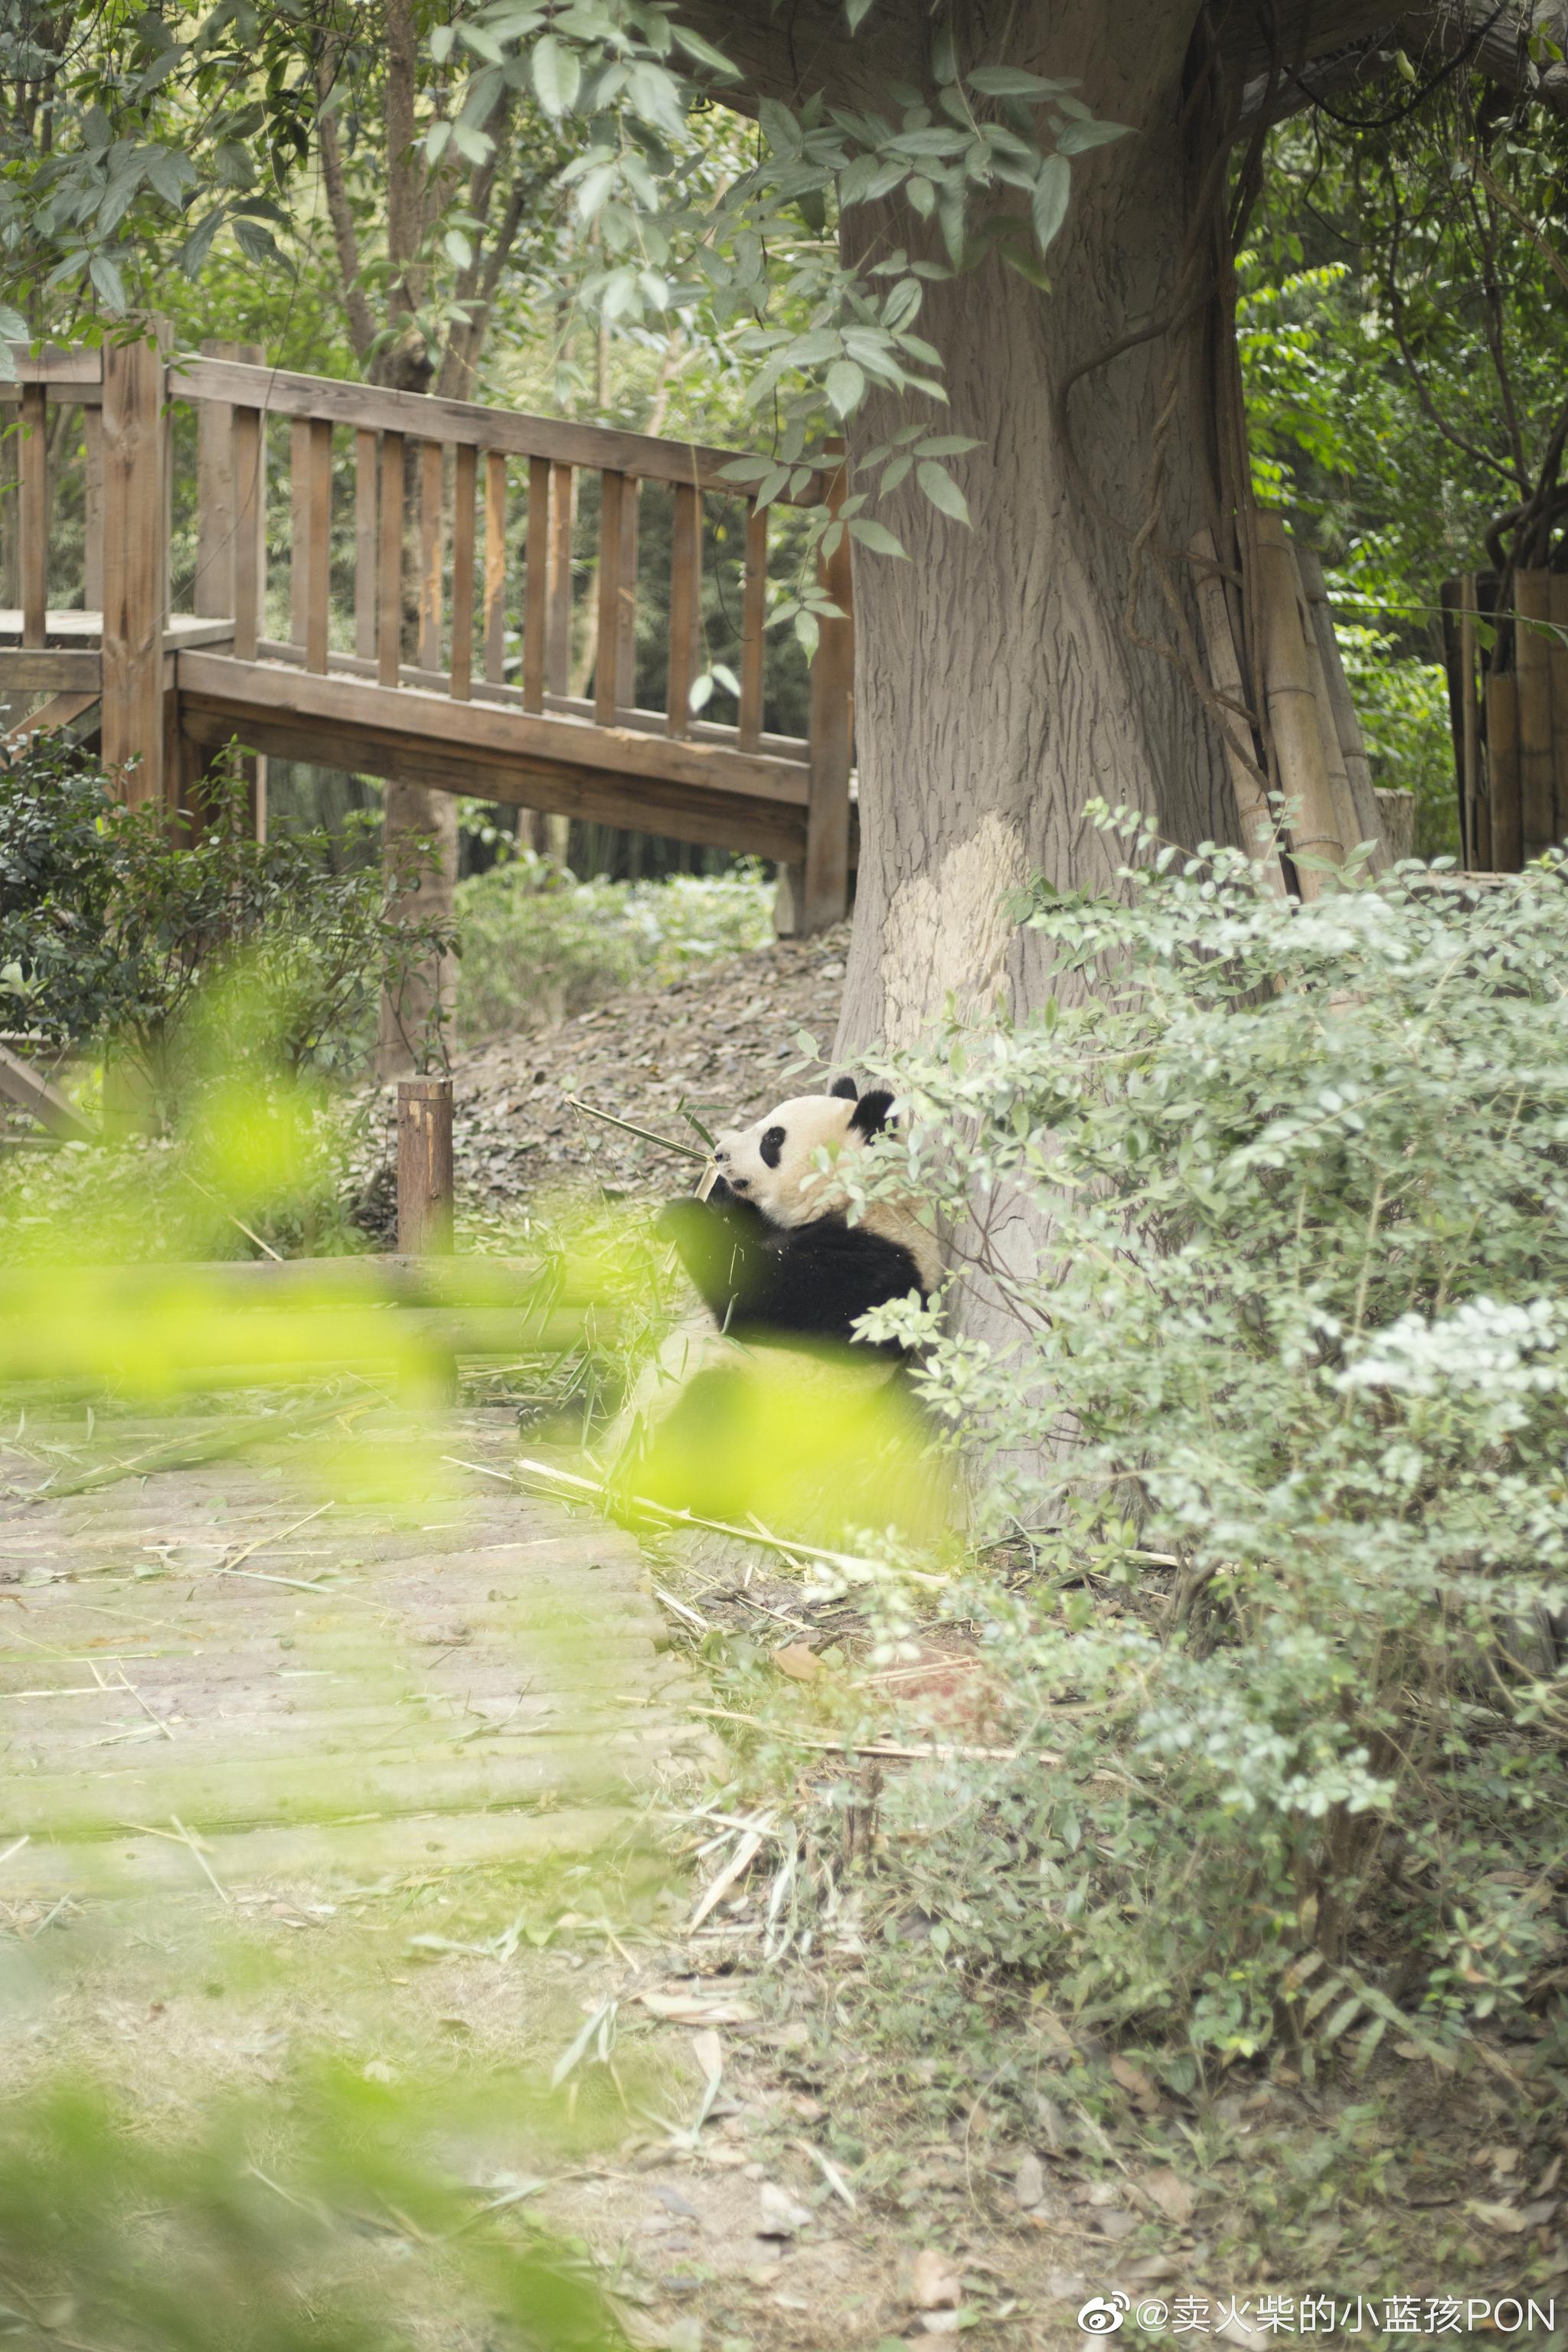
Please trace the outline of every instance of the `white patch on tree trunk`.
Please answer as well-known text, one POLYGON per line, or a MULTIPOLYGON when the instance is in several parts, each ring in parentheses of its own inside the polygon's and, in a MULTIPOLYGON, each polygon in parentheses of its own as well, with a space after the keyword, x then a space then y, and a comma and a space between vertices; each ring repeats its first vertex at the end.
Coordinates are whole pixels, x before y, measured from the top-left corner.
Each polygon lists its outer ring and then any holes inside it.
POLYGON ((931 1028, 952 994, 961 1014, 982 1010, 1005 982, 1004 966, 1015 928, 1005 901, 1026 882, 1029 866, 1020 828, 993 810, 969 836, 950 848, 931 869, 909 877, 894 889, 881 927, 881 954, 886 1042, 895 1047, 911 1045, 931 1028))

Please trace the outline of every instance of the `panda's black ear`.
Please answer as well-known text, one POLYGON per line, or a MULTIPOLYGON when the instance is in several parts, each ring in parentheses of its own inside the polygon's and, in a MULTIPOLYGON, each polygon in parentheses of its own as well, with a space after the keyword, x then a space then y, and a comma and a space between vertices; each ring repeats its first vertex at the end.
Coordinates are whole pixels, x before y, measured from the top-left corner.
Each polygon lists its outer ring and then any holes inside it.
POLYGON ((868 1139, 884 1130, 893 1101, 892 1094, 885 1089, 876 1089, 860 1096, 849 1123, 852 1129, 858 1130, 868 1139))
POLYGON ((857 1099, 859 1091, 854 1077, 845 1075, 836 1079, 829 1089, 830 1096, 853 1101, 857 1099))

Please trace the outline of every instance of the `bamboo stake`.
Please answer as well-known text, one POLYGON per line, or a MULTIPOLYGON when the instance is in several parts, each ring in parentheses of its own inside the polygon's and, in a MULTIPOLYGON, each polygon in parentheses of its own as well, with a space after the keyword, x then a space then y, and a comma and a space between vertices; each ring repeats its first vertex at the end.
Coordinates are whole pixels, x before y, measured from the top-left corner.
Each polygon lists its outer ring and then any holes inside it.
POLYGON ((1493 669, 1487 677, 1486 704, 1489 793, 1491 814, 1492 852, 1496 872, 1518 872, 1522 863, 1522 837, 1518 741, 1518 716, 1515 676, 1493 669))
MULTIPOLYGON (((1489 870, 1491 859, 1491 831, 1489 805, 1482 791, 1479 749, 1479 712, 1477 678, 1477 596, 1475 573, 1467 572, 1460 579, 1459 645, 1461 709, 1461 802, 1463 845, 1468 864, 1475 870, 1489 870)), ((1568 693, 1565 689, 1565 724, 1568 720, 1568 693)))
MULTIPOLYGON (((1258 865, 1266 887, 1277 897, 1288 896, 1279 854, 1279 832, 1264 787, 1247 761, 1253 750, 1250 727, 1238 710, 1227 710, 1220 716, 1227 767, 1235 796, 1243 845, 1258 865)), ((1224 583, 1217 571, 1213 537, 1205 527, 1195 534, 1191 546, 1198 561, 1196 593, 1212 685, 1224 700, 1245 708, 1247 700, 1224 583)))
POLYGON ((1258 513, 1256 523, 1259 561, 1259 598, 1264 631, 1264 673, 1269 719, 1275 743, 1282 791, 1294 818, 1293 835, 1302 898, 1310 901, 1323 893, 1324 873, 1302 858, 1342 864, 1343 854, 1311 680, 1297 591, 1296 573, 1283 520, 1278 514, 1258 513))
POLYGON ((1549 617, 1557 633, 1548 648, 1552 687, 1554 815, 1552 841, 1561 845, 1568 835, 1568 573, 1552 573, 1549 579, 1549 617))
POLYGON ((1358 822, 1363 828, 1363 837, 1373 839, 1378 852, 1373 859, 1373 871, 1384 872, 1391 862, 1379 825, 1380 808, 1373 781, 1370 760, 1344 668, 1321 557, 1315 549, 1298 544, 1296 553, 1321 658, 1326 689, 1325 732, 1335 735, 1358 822))
POLYGON ((1364 842, 1372 844, 1374 853, 1381 842, 1381 825, 1374 804, 1369 820, 1358 805, 1352 793, 1331 700, 1327 672, 1318 629, 1316 610, 1308 597, 1300 561, 1302 551, 1292 541, 1289 551, 1299 600, 1299 613, 1306 652, 1307 668, 1335 816, 1335 831, 1347 854, 1364 842))
POLYGON ((1523 858, 1534 858, 1552 845, 1556 831, 1552 774, 1552 718, 1550 644, 1543 631, 1531 624, 1549 619, 1548 577, 1542 571, 1521 571, 1515 573, 1514 593, 1518 619, 1515 626, 1518 751, 1523 858))

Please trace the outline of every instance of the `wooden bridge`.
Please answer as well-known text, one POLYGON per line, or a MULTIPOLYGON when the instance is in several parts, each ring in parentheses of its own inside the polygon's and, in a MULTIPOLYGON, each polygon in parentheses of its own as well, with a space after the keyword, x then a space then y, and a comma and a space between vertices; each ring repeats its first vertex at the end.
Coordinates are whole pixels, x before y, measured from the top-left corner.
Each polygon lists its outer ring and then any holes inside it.
MULTIPOLYGON (((100 705, 102 757, 129 799, 200 814, 202 774, 226 745, 763 856, 791 870, 797 922, 811 929, 843 915, 853 852, 850 796, 853 646, 847 538, 819 574, 843 616, 825 621, 811 676, 808 735, 767 732, 763 698, 771 517, 725 469, 735 453, 203 355, 167 354, 138 339, 91 350, 13 349, 17 378, 0 395, 21 413, 16 467, 18 605, 0 611, 0 694, 17 698, 44 696, 19 731, 79 722, 100 705), (712 500, 726 501, 742 543, 736 722, 719 725, 689 708, 701 660, 704 513, 712 500), (662 710, 635 704, 639 509, 645 484, 670 499, 666 688, 662 710), (79 474, 83 546, 71 584, 80 605, 52 604, 51 503, 65 449, 79 474), (289 551, 268 552, 268 478, 287 430, 289 503, 289 551), (174 515, 194 506, 195 549, 186 611, 170 595, 174 515), (592 562, 574 562, 580 508, 598 539, 592 562), (590 656, 583 692, 573 693, 574 648, 590 656)), ((836 507, 843 492, 840 460, 795 467, 775 505, 836 507)))

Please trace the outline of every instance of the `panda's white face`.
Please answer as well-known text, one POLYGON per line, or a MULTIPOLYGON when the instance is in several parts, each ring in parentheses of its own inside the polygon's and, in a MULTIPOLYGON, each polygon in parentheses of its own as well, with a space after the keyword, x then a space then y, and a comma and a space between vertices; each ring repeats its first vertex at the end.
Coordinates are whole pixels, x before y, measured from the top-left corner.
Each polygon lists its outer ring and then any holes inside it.
POLYGON ((716 1139, 714 1155, 720 1175, 741 1198, 753 1204, 771 1223, 785 1228, 804 1224, 842 1205, 842 1194, 831 1177, 819 1171, 816 1155, 826 1146, 831 1160, 848 1149, 860 1150, 866 1141, 865 1122, 855 1124, 858 1107, 853 1096, 823 1094, 789 1099, 746 1129, 722 1130, 716 1139))

